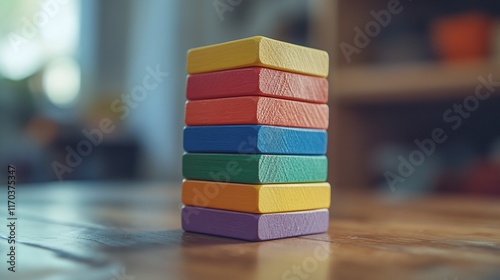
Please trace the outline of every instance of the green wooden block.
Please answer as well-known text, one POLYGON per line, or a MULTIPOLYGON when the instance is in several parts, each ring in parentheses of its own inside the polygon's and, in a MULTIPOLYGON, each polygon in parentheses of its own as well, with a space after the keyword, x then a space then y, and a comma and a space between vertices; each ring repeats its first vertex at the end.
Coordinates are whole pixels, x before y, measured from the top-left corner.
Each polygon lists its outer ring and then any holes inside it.
POLYGON ((327 177, 327 159, 325 155, 314 156, 292 155, 241 154, 199 153, 185 153, 183 157, 183 176, 188 179, 216 181, 246 183, 279 183, 302 182, 319 182, 326 181, 327 177))

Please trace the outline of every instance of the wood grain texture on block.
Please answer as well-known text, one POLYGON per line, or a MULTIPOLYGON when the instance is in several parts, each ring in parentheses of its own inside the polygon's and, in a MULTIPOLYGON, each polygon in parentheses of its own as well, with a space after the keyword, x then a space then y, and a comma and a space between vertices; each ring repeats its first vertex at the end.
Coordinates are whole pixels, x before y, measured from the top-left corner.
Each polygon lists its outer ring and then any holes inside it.
POLYGON ((183 158, 182 167, 183 177, 187 179, 200 180, 229 182, 244 183, 277 183, 322 182, 326 181, 327 175, 327 156, 281 155, 249 154, 226 154, 204 153, 184 153, 183 158))
POLYGON ((325 209, 280 213, 260 214, 237 212, 199 207, 185 206, 182 209, 182 227, 185 231, 215 235, 252 241, 259 241, 322 233, 327 231, 329 222, 329 211, 325 209))
POLYGON ((316 155, 322 155, 326 153, 327 143, 327 134, 326 130, 299 128, 277 126, 259 125, 219 125, 211 126, 188 126, 184 128, 183 143, 185 152, 235 153, 252 154, 254 153, 271 154, 293 154, 316 155))
POLYGON ((254 66, 259 66, 291 72, 323 77, 328 77, 329 59, 328 53, 324 51, 279 41, 260 36, 255 36, 248 38, 217 44, 190 49, 187 54, 187 70, 189 74, 200 73, 254 66))
POLYGON ((325 208, 329 208, 330 204, 330 184, 326 182, 318 183, 295 183, 273 184, 244 184, 206 181, 188 180, 184 180, 182 187, 182 202, 186 205, 252 213, 269 213, 299 211, 325 208))
POLYGON ((187 79, 186 91, 187 99, 192 100, 198 100, 228 97, 249 96, 262 96, 325 104, 328 100, 328 82, 325 78, 299 74, 272 69, 259 67, 252 67, 248 68, 244 68, 189 75, 187 79))
POLYGON ((324 129, 328 129, 329 113, 328 105, 324 104, 317 104, 273 98, 256 96, 250 96, 248 97, 236 97, 202 100, 186 101, 185 118, 185 122, 188 126, 203 125, 234 124, 259 124, 311 128, 324 129))

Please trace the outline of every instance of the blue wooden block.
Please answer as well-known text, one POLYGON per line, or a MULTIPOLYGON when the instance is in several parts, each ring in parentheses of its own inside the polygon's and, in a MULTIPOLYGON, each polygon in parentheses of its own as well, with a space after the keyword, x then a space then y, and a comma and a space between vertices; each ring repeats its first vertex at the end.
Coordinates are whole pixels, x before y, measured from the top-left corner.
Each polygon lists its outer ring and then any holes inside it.
POLYGON ((252 153, 265 154, 286 154, 309 155, 321 155, 326 154, 327 142, 327 134, 326 130, 263 125, 216 125, 214 126, 188 126, 184 128, 184 149, 188 152, 231 153, 254 154, 252 153))

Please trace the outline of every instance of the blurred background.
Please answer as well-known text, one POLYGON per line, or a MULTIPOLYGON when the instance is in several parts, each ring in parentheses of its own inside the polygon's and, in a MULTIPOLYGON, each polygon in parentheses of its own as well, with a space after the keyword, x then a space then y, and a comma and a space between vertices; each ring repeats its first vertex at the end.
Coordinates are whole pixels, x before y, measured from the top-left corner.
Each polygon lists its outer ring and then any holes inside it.
MULTIPOLYGON (((17 168, 18 184, 62 180, 114 180, 181 181, 182 136, 185 82, 185 55, 189 48, 257 35, 327 50, 330 55, 330 82, 329 179, 337 189, 372 189, 397 195, 449 192, 500 196, 500 93, 500 18, 500 1, 474 1, 316 0, 312 1, 292 0, 137 1, 127 0, 2 0, 0 5, 0 167, 14 164, 17 168)), ((1 172, 2 183, 7 172, 1 172)))

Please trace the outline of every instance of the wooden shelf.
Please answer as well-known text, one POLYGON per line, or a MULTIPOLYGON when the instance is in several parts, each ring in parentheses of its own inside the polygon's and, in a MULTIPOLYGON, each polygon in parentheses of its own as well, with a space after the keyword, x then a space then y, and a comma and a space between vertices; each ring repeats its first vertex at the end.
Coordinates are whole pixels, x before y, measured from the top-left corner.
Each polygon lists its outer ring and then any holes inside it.
MULTIPOLYGON (((393 16, 390 23, 395 29, 380 31, 387 36, 375 39, 360 52, 352 55, 350 61, 346 59, 339 45, 343 42, 353 45, 356 34, 355 27, 364 28, 375 17, 367 11, 380 11, 387 8, 387 1, 373 0, 350 1, 346 0, 319 0, 314 2, 311 12, 311 41, 314 47, 328 51, 331 58, 329 81, 330 81, 330 133, 336 137, 329 137, 330 183, 340 188, 372 184, 380 179, 381 174, 373 174, 373 155, 380 147, 393 145, 408 137, 420 136, 424 128, 428 126, 430 130, 439 124, 430 115, 421 121, 399 106, 417 111, 421 108, 422 112, 429 110, 439 117, 440 110, 454 103, 461 103, 467 95, 473 94, 479 82, 478 77, 493 74, 493 81, 500 81, 500 62, 493 59, 457 63, 417 62, 390 66, 370 65, 370 61, 411 58, 410 52, 405 52, 405 44, 393 46, 395 52, 393 58, 386 48, 387 44, 399 44, 404 41, 417 42, 423 47, 429 47, 416 57, 432 52, 432 43, 429 34, 425 34, 407 21, 429 24, 439 16, 451 14, 445 3, 436 4, 436 1, 427 0, 408 3, 403 3, 405 16, 393 16), (419 122, 418 132, 410 133, 401 127, 411 127, 419 122), (436 8, 433 16, 429 17, 429 7, 436 8)), ((470 10, 470 6, 458 3, 454 9, 463 11, 470 10)), ((488 113, 476 115, 488 122, 488 113)), ((495 98, 500 99, 500 87, 495 94, 495 98)))
POLYGON ((487 77, 491 72, 496 78, 500 72, 500 64, 489 61, 471 61, 454 64, 426 63, 396 66, 368 66, 344 67, 332 74, 332 85, 331 96, 333 100, 359 103, 371 102, 414 101, 429 100, 443 98, 461 97, 472 93, 479 83, 478 76, 487 77))

